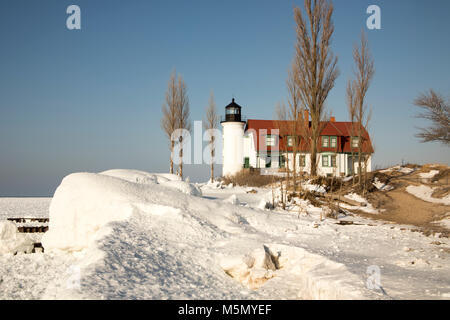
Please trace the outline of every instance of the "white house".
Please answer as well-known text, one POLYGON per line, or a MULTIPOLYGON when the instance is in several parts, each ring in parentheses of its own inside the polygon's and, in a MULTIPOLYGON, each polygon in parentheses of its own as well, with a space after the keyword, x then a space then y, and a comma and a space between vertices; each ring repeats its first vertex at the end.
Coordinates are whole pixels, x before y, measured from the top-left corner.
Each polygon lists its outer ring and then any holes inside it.
MULTIPOLYGON (((272 171, 286 170, 287 166, 292 172, 294 168, 293 154, 296 153, 296 172, 310 172, 311 163, 310 150, 310 140, 307 136, 311 126, 308 113, 303 116, 305 122, 301 129, 293 130, 293 121, 258 120, 250 119, 245 122, 241 116, 241 107, 233 100, 226 108, 225 119, 221 123, 223 127, 223 176, 235 174, 244 168, 254 168, 272 171)), ((357 155, 360 142, 363 156, 361 160, 362 166, 367 166, 367 171, 371 171, 371 157, 373 153, 373 149, 369 135, 365 129, 361 127, 361 139, 358 138, 357 124, 350 122, 336 122, 332 116, 330 121, 320 123, 321 132, 317 148, 317 167, 319 175, 327 176, 346 176, 352 174, 352 170, 358 170, 358 162, 357 155)))

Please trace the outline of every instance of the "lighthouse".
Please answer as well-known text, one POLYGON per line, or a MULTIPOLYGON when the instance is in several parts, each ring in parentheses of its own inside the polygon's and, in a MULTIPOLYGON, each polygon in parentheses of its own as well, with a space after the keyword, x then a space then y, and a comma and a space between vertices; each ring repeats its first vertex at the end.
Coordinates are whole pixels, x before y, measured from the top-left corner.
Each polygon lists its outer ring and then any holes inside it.
POLYGON ((244 149, 243 142, 245 121, 242 121, 241 114, 241 108, 243 108, 236 103, 234 97, 231 103, 225 107, 225 120, 220 122, 223 127, 223 176, 233 175, 243 169, 243 161, 244 149))

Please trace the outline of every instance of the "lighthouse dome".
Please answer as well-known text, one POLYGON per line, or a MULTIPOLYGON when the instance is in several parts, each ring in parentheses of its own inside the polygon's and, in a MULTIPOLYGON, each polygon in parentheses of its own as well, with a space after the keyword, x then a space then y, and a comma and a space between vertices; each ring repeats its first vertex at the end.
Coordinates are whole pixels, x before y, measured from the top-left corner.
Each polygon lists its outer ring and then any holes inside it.
POLYGON ((236 103, 234 98, 233 98, 231 103, 226 106, 225 109, 225 121, 222 122, 241 122, 241 109, 242 107, 236 103))

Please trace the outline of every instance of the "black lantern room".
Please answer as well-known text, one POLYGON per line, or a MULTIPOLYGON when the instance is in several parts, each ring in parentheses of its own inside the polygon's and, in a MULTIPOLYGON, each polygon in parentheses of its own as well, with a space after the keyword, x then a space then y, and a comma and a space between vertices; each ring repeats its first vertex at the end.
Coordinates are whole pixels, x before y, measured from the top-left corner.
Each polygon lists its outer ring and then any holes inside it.
POLYGON ((242 122, 241 117, 241 109, 242 107, 236 103, 235 104, 235 99, 233 98, 231 103, 225 107, 225 121, 221 121, 224 122, 242 122))

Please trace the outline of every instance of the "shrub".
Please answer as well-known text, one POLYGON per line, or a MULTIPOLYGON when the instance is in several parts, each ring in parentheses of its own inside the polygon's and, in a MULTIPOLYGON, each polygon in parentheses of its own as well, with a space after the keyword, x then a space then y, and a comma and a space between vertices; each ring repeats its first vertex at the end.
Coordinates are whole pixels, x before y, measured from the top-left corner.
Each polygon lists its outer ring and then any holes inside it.
POLYGON ((240 186, 259 187, 267 186, 275 182, 279 182, 283 178, 278 176, 268 175, 261 175, 259 170, 244 169, 234 175, 230 176, 225 176, 222 180, 225 185, 232 183, 235 187, 236 185, 240 186))

